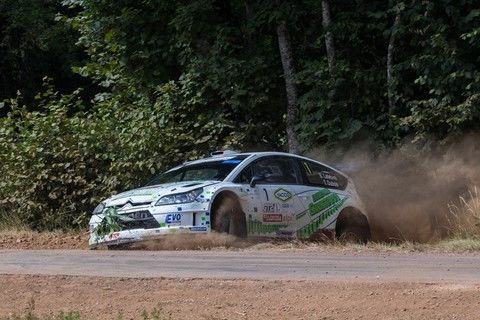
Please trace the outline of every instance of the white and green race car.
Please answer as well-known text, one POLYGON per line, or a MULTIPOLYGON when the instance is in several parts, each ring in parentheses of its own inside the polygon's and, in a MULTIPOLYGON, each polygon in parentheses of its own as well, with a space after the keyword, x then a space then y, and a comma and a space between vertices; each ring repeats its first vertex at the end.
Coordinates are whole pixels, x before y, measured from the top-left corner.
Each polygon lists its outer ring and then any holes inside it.
POLYGON ((107 199, 96 207, 90 221, 90 249, 101 245, 112 246, 146 240, 171 234, 186 233, 207 233, 212 231, 231 234, 238 237, 273 237, 310 239, 337 238, 365 242, 371 237, 367 215, 350 178, 335 169, 316 161, 292 154, 276 152, 239 153, 231 151, 213 152, 210 158, 185 163, 155 177, 144 187, 124 192, 107 199))

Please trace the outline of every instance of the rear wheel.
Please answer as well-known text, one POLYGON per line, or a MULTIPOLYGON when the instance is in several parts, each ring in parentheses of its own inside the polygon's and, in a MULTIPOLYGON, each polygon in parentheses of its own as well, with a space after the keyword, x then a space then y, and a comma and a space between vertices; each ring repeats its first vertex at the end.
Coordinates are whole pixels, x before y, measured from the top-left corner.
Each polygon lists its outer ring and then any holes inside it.
POLYGON ((239 202, 234 196, 230 195, 225 195, 220 198, 214 205, 214 207, 212 211, 213 215, 213 229, 218 232, 222 233, 226 233, 237 237, 244 238, 247 236, 246 221, 245 215, 242 210, 239 202))
POLYGON ((371 238, 370 228, 366 216, 362 214, 359 210, 355 208, 350 207, 344 209, 339 215, 337 219, 336 232, 336 236, 337 240, 343 243, 353 243, 366 244, 371 238))
POLYGON ((340 230, 340 233, 337 238, 340 242, 345 243, 352 243, 365 244, 369 241, 370 237, 369 232, 370 231, 365 228, 357 226, 348 226, 340 230))

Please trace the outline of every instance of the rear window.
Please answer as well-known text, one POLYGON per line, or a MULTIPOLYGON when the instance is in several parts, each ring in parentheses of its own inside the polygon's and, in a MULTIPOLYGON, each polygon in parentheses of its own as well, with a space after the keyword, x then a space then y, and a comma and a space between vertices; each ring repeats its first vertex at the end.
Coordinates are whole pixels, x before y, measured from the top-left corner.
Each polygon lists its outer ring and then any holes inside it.
POLYGON ((304 172, 306 181, 307 184, 317 186, 328 188, 338 189, 342 190, 346 188, 348 181, 346 177, 339 173, 325 166, 309 161, 304 160, 300 160, 302 168, 304 172))

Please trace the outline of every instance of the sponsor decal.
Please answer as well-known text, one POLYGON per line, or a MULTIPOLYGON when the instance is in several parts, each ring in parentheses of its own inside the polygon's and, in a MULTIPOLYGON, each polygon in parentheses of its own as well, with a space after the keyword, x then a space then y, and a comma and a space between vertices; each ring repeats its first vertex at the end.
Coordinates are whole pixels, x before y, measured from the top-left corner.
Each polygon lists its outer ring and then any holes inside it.
POLYGON ((265 213, 290 213, 291 210, 290 209, 292 208, 290 204, 285 204, 277 203, 267 202, 262 204, 262 212, 265 213))
POLYGON ((300 213, 296 215, 296 220, 298 220, 305 216, 307 214, 308 210, 304 210, 306 211, 300 212, 300 213))
POLYGON ((327 171, 321 171, 319 174, 319 176, 322 180, 324 185, 336 188, 340 187, 339 186, 338 179, 339 178, 327 171))
POLYGON ((313 195, 311 199, 315 202, 309 204, 309 209, 310 215, 316 215, 321 212, 343 201, 342 200, 337 193, 332 192, 327 189, 323 189, 313 195))
POLYGON ((332 193, 327 189, 322 189, 312 195, 312 198, 313 202, 317 202, 318 201, 324 197, 332 193))
MULTIPOLYGON (((325 198, 331 195, 327 195, 322 198, 318 201, 323 203, 325 209, 317 212, 318 216, 312 221, 297 231, 297 236, 301 238, 308 238, 313 234, 320 228, 321 228, 325 221, 335 214, 343 205, 348 198, 347 196, 342 199, 337 195, 335 194, 338 200, 327 206, 328 202, 322 202, 325 198)), ((314 207, 311 207, 317 209, 321 207, 318 205, 314 207)), ((296 218, 298 219, 299 214, 296 218)))
POLYGON ((268 214, 263 214, 263 216, 262 218, 263 222, 269 222, 267 223, 273 222, 278 223, 276 222, 281 222, 283 221, 283 217, 282 214, 274 213, 266 213, 268 214))
POLYGON ((131 219, 139 220, 146 219, 150 218, 151 216, 152 215, 148 212, 150 211, 135 211, 137 212, 132 212, 127 214, 127 216, 131 219))
POLYGON ((193 232, 202 232, 207 231, 207 227, 190 227, 189 230, 193 232))
POLYGON ((225 160, 221 163, 226 164, 237 164, 241 162, 243 160, 233 159, 228 159, 230 160, 225 160))
POLYGON ((180 224, 182 219, 182 214, 178 213, 174 213, 172 214, 167 214, 165 218, 165 223, 168 224, 180 224))
POLYGON ((152 192, 141 192, 137 191, 133 190, 135 191, 126 192, 126 193, 122 195, 123 197, 138 196, 153 196, 156 194, 152 192))
POLYGON ((116 232, 112 233, 110 237, 112 240, 116 240, 120 238, 120 234, 119 232, 116 232))
POLYGON ((287 228, 289 226, 286 224, 263 224, 262 222, 255 220, 251 220, 247 221, 247 230, 248 234, 271 234, 283 229, 287 228))
POLYGON ((265 203, 263 206, 263 212, 266 213, 272 213, 279 212, 279 204, 277 203, 265 203))
POLYGON ((292 193, 285 189, 281 188, 279 188, 274 192, 274 196, 278 199, 284 202, 285 202, 291 199, 292 197, 292 193))

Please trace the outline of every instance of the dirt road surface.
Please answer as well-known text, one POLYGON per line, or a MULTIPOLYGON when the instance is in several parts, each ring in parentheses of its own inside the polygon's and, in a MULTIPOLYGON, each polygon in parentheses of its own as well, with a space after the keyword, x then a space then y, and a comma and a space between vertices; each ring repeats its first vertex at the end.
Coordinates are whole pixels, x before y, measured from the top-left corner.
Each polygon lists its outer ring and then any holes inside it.
POLYGON ((0 250, 0 317, 24 312, 34 300, 37 314, 52 314, 60 310, 80 312, 87 319, 112 319, 122 315, 122 319, 139 319, 143 310, 159 309, 162 319, 431 319, 480 319, 480 255, 389 254, 347 254, 280 252, 185 251, 171 252, 49 250, 0 250))
POLYGON ((405 255, 368 255, 284 252, 264 252, 201 251, 155 252, 131 251, 29 250, 0 250, 0 273, 17 274, 68 275, 111 277, 158 277, 181 278, 223 278, 281 280, 344 280, 348 279, 367 280, 386 279, 390 281, 444 282, 480 282, 480 256, 444 255, 423 255, 417 254, 405 255))

